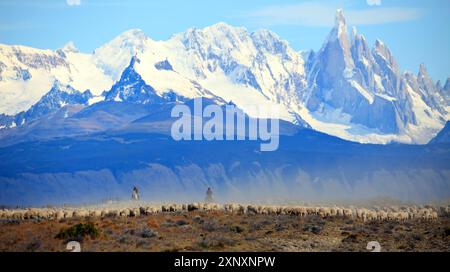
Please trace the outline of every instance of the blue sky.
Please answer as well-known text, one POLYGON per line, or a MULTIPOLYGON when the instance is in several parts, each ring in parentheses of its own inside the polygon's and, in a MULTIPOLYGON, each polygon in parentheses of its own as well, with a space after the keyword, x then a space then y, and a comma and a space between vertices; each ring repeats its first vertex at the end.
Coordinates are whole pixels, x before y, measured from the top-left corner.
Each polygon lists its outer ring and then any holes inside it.
POLYGON ((0 0, 0 43, 28 45, 33 47, 54 49, 62 47, 67 41, 73 41, 82 52, 90 52, 122 32, 132 28, 140 28, 151 38, 157 40, 169 38, 172 34, 184 31, 190 27, 204 27, 221 21, 237 26, 243 26, 252 31, 259 28, 266 28, 272 30, 285 39, 296 49, 319 49, 332 26, 335 8, 343 8, 350 26, 355 25, 372 45, 377 37, 384 41, 394 53, 402 69, 417 72, 420 63, 424 62, 434 79, 445 80, 450 74, 450 0, 411 1, 381 0, 349 0, 345 1, 333 0, 300 1, 284 0, 273 1, 265 0, 229 0, 225 1, 195 0, 190 1, 176 0, 153 1, 121 0, 0 0))

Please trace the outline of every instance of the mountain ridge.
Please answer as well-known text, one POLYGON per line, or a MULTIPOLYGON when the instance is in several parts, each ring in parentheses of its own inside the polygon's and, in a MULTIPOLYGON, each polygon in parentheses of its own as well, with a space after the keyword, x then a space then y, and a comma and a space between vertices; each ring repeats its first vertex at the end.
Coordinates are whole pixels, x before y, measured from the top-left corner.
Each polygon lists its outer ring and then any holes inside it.
MULTIPOLYGON (((306 54, 293 50, 287 42, 271 31, 263 30, 249 32, 244 28, 220 23, 201 29, 193 28, 175 35, 165 41, 155 41, 146 36, 141 29, 133 29, 125 32, 97 49, 91 54, 80 53, 72 43, 56 51, 45 50, 35 52, 31 48, 0 46, 0 91, 5 99, 0 105, 0 126, 7 127, 12 125, 11 109, 16 101, 20 102, 18 108, 26 111, 40 99, 56 80, 79 90, 90 90, 92 94, 89 104, 107 99, 106 94, 121 78, 133 58, 140 59, 132 68, 143 82, 134 86, 151 86, 156 100, 169 96, 191 99, 197 97, 216 97, 228 102, 232 101, 249 114, 262 117, 250 110, 257 103, 265 113, 272 107, 279 107, 279 118, 297 124, 309 126, 316 130, 349 140, 370 143, 387 143, 393 141, 411 143, 426 143, 443 127, 449 116, 449 79, 443 87, 431 79, 424 65, 420 65, 418 75, 401 71, 389 48, 380 40, 376 40, 371 49, 363 36, 354 28, 348 33, 343 11, 337 10, 336 23, 319 51, 306 54), (11 92, 10 86, 21 90, 11 92)), ((137 98, 137 102, 142 102, 146 99, 137 98)), ((140 89, 130 91, 138 94, 140 89)))

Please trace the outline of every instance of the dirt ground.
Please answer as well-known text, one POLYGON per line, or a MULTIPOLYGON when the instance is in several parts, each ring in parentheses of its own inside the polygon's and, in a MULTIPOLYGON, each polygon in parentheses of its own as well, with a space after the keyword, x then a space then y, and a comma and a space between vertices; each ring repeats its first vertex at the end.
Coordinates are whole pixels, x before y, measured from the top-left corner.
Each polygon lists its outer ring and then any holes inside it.
POLYGON ((363 222, 355 220, 340 218, 323 219, 316 216, 301 217, 288 215, 236 215, 219 212, 199 212, 162 213, 145 216, 125 218, 65 219, 59 221, 19 221, 9 220, 0 222, 0 251, 66 251, 67 242, 74 239, 80 242, 82 251, 164 251, 168 252, 185 251, 331 251, 367 251, 366 246, 369 241, 379 241, 382 251, 450 251, 450 217, 441 217, 435 222, 416 221, 400 222, 363 222), (86 236, 66 239, 56 238, 57 234, 79 223, 92 222, 100 233, 97 237, 86 236))

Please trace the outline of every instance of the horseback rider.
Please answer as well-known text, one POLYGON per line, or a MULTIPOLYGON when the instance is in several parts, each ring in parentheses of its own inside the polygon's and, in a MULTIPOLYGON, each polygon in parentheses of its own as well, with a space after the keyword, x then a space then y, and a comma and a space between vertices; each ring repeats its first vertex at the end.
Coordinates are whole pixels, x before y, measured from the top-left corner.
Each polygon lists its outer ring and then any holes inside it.
POLYGON ((211 187, 208 187, 207 192, 206 190, 206 195, 205 202, 213 202, 213 193, 211 187))
POLYGON ((139 195, 139 191, 137 187, 135 186, 133 187, 132 196, 132 200, 139 200, 140 196, 139 195))

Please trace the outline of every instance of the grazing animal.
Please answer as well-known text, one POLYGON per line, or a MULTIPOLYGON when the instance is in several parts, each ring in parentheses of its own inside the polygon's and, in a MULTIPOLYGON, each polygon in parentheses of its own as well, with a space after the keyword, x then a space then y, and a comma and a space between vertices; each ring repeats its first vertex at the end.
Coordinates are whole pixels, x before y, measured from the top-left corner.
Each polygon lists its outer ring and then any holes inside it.
POLYGON ((351 207, 301 206, 291 206, 261 205, 230 203, 223 205, 211 202, 183 204, 172 204, 141 206, 131 202, 116 208, 102 208, 98 207, 80 208, 38 208, 16 209, 4 209, 0 210, 0 219, 28 220, 58 220, 75 217, 80 218, 84 218, 91 217, 95 218, 114 217, 131 217, 144 216, 164 212, 202 211, 206 212, 217 211, 222 211, 232 214, 247 214, 282 215, 286 215, 302 217, 309 216, 318 216, 322 218, 328 218, 337 217, 350 218, 367 222, 379 221, 382 222, 386 221, 403 222, 410 220, 416 220, 431 221, 438 220, 439 216, 448 216, 450 213, 450 206, 437 207, 429 205, 427 206, 400 206, 382 207, 374 206, 370 208, 357 207, 351 207))

